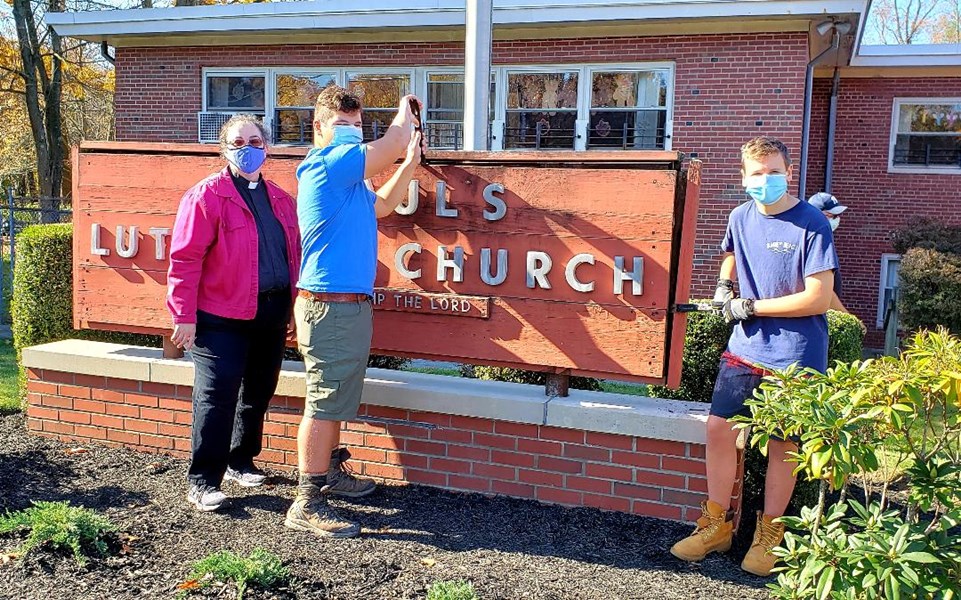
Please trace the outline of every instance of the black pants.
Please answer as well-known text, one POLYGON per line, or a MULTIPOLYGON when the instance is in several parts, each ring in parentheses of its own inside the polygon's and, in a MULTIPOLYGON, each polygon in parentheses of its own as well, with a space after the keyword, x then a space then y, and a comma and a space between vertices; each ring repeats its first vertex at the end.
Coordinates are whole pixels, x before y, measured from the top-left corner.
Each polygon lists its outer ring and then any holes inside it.
POLYGON ((283 358, 286 334, 291 312, 291 295, 289 289, 280 292, 259 294, 256 317, 252 320, 229 319, 198 311, 196 341, 191 353, 195 368, 193 400, 192 453, 187 479, 193 484, 219 486, 227 467, 238 469, 250 467, 262 448, 263 421, 269 402, 275 391, 283 358))

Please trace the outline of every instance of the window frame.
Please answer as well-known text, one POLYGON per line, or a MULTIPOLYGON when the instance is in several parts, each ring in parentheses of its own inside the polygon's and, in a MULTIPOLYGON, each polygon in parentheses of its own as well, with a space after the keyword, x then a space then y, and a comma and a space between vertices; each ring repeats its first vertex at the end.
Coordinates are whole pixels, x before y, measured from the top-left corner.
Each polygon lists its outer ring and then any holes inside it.
POLYGON ((879 287, 877 305, 876 324, 878 329, 883 329, 884 325, 884 294, 888 277, 892 264, 896 264, 900 265, 902 258, 902 254, 890 253, 883 253, 881 256, 879 287))
POLYGON ((961 167, 910 165, 894 165, 895 146, 896 147, 901 106, 907 104, 961 104, 961 97, 894 97, 891 115, 891 122, 889 134, 888 160, 887 169, 888 173, 897 174, 932 174, 961 175, 961 167))
MULTIPOLYGON (((491 150, 503 150, 503 128, 506 124, 508 73, 527 72, 577 72, 578 82, 574 151, 619 151, 611 148, 587 148, 587 140, 592 98, 593 72, 644 71, 666 71, 668 79, 665 112, 664 151, 671 151, 673 142, 673 122, 676 66, 674 62, 641 62, 526 64, 521 65, 509 64, 493 66, 491 70, 495 89, 491 139, 491 150)), ((265 105, 263 111, 265 123, 274 134, 274 114, 277 110, 276 97, 276 76, 283 74, 335 74, 336 85, 348 86, 348 77, 353 74, 400 74, 408 76, 412 93, 426 99, 429 74, 464 74, 464 69, 459 66, 444 65, 428 66, 319 66, 315 67, 282 65, 269 67, 203 67, 201 74, 201 112, 232 112, 225 109, 208 109, 207 78, 213 76, 263 76, 265 80, 265 105)), ((303 146, 308 144, 276 143, 277 146, 303 146)), ((232 111, 258 114, 262 112, 253 110, 232 111)))

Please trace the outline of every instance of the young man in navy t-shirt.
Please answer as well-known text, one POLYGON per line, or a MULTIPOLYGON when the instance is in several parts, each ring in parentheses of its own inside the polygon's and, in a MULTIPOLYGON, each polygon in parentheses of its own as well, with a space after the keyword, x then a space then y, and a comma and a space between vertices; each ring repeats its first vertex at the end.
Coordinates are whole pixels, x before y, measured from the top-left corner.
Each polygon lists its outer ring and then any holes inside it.
MULTIPOLYGON (((781 141, 761 136, 746 143, 741 149, 743 185, 752 200, 733 209, 722 244, 723 258, 715 300, 727 321, 735 326, 721 362, 708 421, 706 462, 708 494, 694 533, 672 546, 671 553, 684 560, 699 561, 711 552, 729 550, 733 534, 732 523, 727 517, 736 476, 736 441, 738 433, 727 420, 737 415, 751 415, 744 403, 753 393, 766 373, 795 364, 823 371, 827 368, 828 336, 826 314, 834 295, 835 271, 839 268, 830 226, 818 209, 786 193, 793 174, 788 150, 781 141), (737 279, 741 297, 734 297, 733 281, 737 279)), ((770 440, 763 514, 759 513, 754 541, 741 565, 744 570, 760 576, 768 576, 777 559, 769 551, 780 543, 785 528, 772 520, 783 515, 795 487, 794 464, 787 461, 789 453, 798 449, 790 440, 770 440)))

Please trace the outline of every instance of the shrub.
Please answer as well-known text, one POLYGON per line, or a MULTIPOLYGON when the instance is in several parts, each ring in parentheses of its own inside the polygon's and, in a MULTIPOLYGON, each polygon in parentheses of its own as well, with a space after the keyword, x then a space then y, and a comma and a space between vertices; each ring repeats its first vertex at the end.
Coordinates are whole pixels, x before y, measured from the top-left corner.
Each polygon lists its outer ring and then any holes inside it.
POLYGON ((48 543, 53 548, 59 548, 71 550, 77 562, 83 566, 87 561, 85 552, 92 550, 101 556, 107 554, 107 545, 104 539, 105 534, 117 530, 110 521, 88 509, 70 506, 68 502, 35 502, 32 507, 0 517, 0 534, 6 534, 22 527, 29 528, 28 538, 17 552, 25 554, 38 547, 48 543))
MULTIPOLYGON (((492 380, 543 386, 546 385, 547 373, 543 372, 491 366, 474 366, 470 371, 472 377, 484 380, 492 380)), ((569 388, 593 391, 601 391, 600 382, 595 378, 576 376, 571 376, 569 382, 569 388)), ((465 369, 461 368, 462 374, 465 369)))
POLYGON ((899 272, 900 283, 899 302, 899 312, 903 326, 909 330, 932 328, 941 325, 948 328, 953 333, 961 333, 961 255, 943 253, 932 249, 912 248, 903 255, 899 272))
POLYGON ((375 355, 373 354, 369 356, 367 367, 394 370, 400 370, 407 366, 411 362, 408 358, 384 355, 375 355))
POLYGON ((427 600, 477 600, 478 597, 471 583, 464 581, 445 581, 432 584, 429 589, 427 596, 427 600))
POLYGON ((133 334, 73 329, 72 224, 50 224, 26 227, 17 237, 12 309, 14 343, 19 361, 21 348, 72 337, 77 338, 160 347, 161 337, 133 334))
POLYGON ((943 330, 916 333, 901 356, 835 366, 823 374, 808 370, 789 369, 766 379, 757 398, 748 402, 753 415, 740 423, 754 427, 751 442, 765 452, 769 439, 799 437, 799 451, 790 459, 798 464, 795 471, 820 482, 816 506, 802 510, 801 516, 782 519, 790 529, 776 555, 784 562, 776 583, 770 586, 776 598, 952 598, 961 594, 961 539, 957 534, 961 516, 961 341, 943 330), (889 486, 897 479, 906 479, 908 495, 893 505, 889 486), (864 501, 846 500, 851 481, 861 484, 864 501), (828 490, 838 492, 837 502, 828 503, 828 490), (909 466, 903 473, 899 467, 903 462, 909 466))
POLYGON ((177 586, 184 594, 207 587, 217 582, 233 582, 237 589, 237 600, 241 600, 250 582, 265 590, 289 578, 289 573, 278 556, 262 548, 257 548, 247 557, 242 557, 230 551, 222 551, 209 555, 195 563, 187 581, 177 586))
POLYGON ((894 233, 892 241, 895 251, 900 254, 904 254, 912 248, 922 248, 944 253, 961 255, 961 227, 952 226, 935 219, 922 218, 914 221, 894 233))

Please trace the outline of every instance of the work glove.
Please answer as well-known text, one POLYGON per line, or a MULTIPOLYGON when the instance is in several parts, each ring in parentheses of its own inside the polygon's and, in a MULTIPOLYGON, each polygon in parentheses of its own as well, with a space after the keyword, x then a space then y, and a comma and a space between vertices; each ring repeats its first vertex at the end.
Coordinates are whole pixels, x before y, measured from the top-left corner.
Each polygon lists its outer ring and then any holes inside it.
POLYGON ((749 319, 753 317, 755 313, 754 305, 755 301, 749 298, 732 298, 724 303, 721 309, 721 313, 728 324, 737 321, 741 321, 749 319))
POLYGON ((718 280, 715 294, 713 298, 712 305, 717 308, 721 308, 726 302, 734 298, 734 288, 732 280, 722 278, 718 280))

